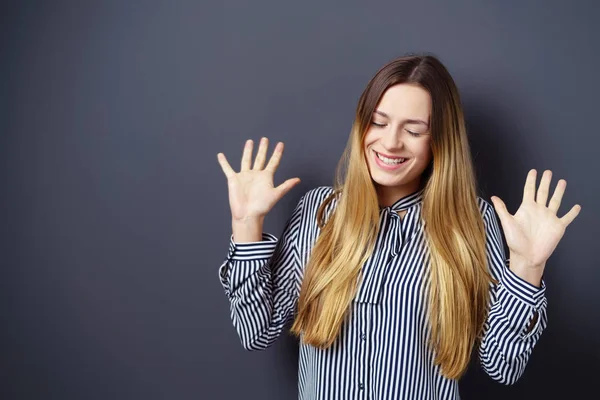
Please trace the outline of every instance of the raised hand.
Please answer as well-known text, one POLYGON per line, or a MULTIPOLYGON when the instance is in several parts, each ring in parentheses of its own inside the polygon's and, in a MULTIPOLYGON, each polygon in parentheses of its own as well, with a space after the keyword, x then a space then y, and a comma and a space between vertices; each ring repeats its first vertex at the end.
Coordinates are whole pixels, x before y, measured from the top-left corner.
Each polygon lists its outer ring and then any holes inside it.
POLYGON ((236 173, 229 164, 223 153, 218 153, 217 157, 223 171, 227 178, 229 194, 229 200, 233 222, 263 218, 282 197, 297 184, 301 182, 299 178, 290 178, 275 188, 273 181, 274 174, 279 165, 283 152, 284 146, 283 142, 278 142, 266 167, 264 167, 267 155, 268 139, 263 137, 260 142, 259 148, 253 166, 252 162, 253 140, 247 140, 243 152, 240 172, 236 173))
POLYGON ((547 205, 550 183, 552 175, 551 170, 546 170, 542 177, 536 195, 536 179, 537 171, 533 169, 528 172, 524 188, 523 201, 516 213, 512 215, 508 212, 503 201, 495 195, 491 198, 502 225, 505 236, 511 255, 511 265, 514 258, 518 259, 521 264, 532 269, 543 269, 547 260, 553 252, 564 234, 567 227, 577 216, 582 208, 577 203, 563 217, 558 217, 557 213, 567 184, 565 179, 559 180, 552 197, 547 205))

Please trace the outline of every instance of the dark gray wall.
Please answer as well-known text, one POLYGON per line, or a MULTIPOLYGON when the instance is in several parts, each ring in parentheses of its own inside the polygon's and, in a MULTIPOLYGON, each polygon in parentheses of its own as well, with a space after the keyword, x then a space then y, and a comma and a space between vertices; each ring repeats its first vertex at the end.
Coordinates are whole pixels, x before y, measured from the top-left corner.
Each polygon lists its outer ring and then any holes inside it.
POLYGON ((265 228, 278 235, 300 195, 316 185, 329 185, 349 131, 358 97, 370 77, 388 60, 408 52, 430 52, 441 58, 454 76, 462 93, 483 196, 500 195, 513 213, 519 204, 527 169, 553 169, 556 178, 568 179, 562 214, 577 202, 584 208, 547 264, 549 327, 536 348, 522 380, 512 387, 500 386, 473 367, 461 385, 464 399, 513 399, 556 398, 557 390, 566 389, 573 396, 596 388, 600 362, 599 277, 597 255, 599 232, 598 126, 600 9, 594 1, 485 1, 337 2, 343 6, 316 1, 164 1, 126 2, 116 0, 91 2, 69 1, 3 3, 0 41, 1 217, 0 392, 1 399, 183 399, 296 398, 297 347, 288 336, 264 353, 244 352, 229 319, 229 307, 217 277, 217 269, 226 254, 230 229, 226 182, 215 157, 222 150, 237 169, 244 139, 265 136, 285 142, 287 151, 275 180, 300 176, 303 181, 274 208, 265 228))

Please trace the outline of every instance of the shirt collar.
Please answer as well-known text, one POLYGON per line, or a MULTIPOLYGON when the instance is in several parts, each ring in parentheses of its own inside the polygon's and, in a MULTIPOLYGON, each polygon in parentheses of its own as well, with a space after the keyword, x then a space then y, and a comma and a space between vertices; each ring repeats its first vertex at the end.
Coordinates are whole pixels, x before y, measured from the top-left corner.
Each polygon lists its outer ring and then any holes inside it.
POLYGON ((424 188, 403 197, 394 202, 391 206, 385 207, 380 207, 381 210, 387 209, 392 210, 396 212, 401 210, 405 210, 417 204, 422 202, 423 198, 424 188))

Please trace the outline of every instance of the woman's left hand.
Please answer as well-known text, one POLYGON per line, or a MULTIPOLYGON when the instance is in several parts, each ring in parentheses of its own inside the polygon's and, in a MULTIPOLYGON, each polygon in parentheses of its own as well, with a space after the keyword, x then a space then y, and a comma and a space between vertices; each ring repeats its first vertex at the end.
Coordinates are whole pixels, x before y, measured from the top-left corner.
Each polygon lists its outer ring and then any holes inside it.
POLYGON ((542 270, 547 260, 551 255, 562 238, 567 227, 577 216, 581 210, 581 206, 577 204, 571 208, 569 212, 559 219, 557 215, 566 186, 566 180, 562 179, 558 181, 555 192, 546 207, 552 174, 551 170, 546 170, 543 175, 536 195, 536 179, 537 171, 533 169, 528 173, 524 188, 523 201, 516 213, 512 215, 507 211, 506 206, 502 200, 496 196, 490 197, 500 220, 510 252, 511 263, 518 259, 521 267, 542 270))

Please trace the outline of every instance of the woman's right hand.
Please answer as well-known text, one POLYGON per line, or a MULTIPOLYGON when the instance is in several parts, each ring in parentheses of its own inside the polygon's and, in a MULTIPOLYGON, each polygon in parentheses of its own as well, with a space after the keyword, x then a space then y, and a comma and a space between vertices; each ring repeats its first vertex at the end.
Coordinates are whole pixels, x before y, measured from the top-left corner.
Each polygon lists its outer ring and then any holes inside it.
POLYGON ((243 152, 240 172, 236 173, 230 166, 223 153, 217 153, 218 160, 227 178, 229 194, 229 200, 233 222, 264 218, 277 202, 291 189, 300 182, 300 178, 291 178, 274 188, 273 180, 274 174, 280 162, 284 146, 282 142, 278 143, 266 167, 264 167, 267 155, 268 139, 264 136, 260 142, 259 148, 253 166, 251 166, 253 146, 253 140, 247 140, 243 152))

